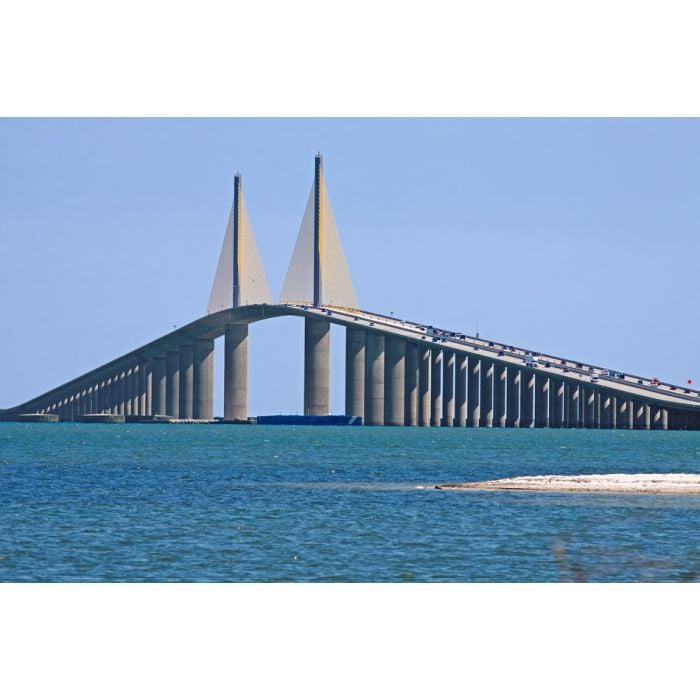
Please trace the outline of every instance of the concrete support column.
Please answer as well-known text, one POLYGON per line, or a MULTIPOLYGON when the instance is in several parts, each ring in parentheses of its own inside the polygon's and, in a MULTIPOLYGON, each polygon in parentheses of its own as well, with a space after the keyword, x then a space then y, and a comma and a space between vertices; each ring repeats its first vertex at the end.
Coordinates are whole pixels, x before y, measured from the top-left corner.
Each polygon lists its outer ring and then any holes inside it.
POLYGON ((224 351, 224 419, 229 421, 236 420, 248 420, 248 324, 227 324, 225 328, 224 351))
POLYGON ((168 350, 166 356, 166 394, 165 413, 175 419, 179 419, 179 405, 180 401, 179 397, 180 381, 179 377, 180 357, 179 349, 175 350, 168 350))
POLYGON ((621 397, 617 397, 616 404, 616 425, 617 429, 629 429, 628 408, 628 399, 621 397))
POLYGON ((493 418, 494 414, 493 405, 493 393, 494 365, 493 361, 481 359, 480 384, 480 418, 479 425, 483 427, 493 427, 493 418))
POLYGON ((564 384, 563 380, 559 379, 550 378, 550 394, 549 427, 554 428, 561 428, 564 421, 564 384))
POLYGON ((193 396, 194 370, 193 366, 194 360, 194 350, 193 345, 181 345, 179 350, 180 354, 180 367, 179 371, 180 387, 179 397, 180 399, 180 407, 179 411, 180 419, 192 419, 194 414, 193 411, 193 396))
POLYGON ((214 359, 214 339, 195 339, 193 346, 193 419, 209 420, 213 419, 214 359))
POLYGON ((493 423, 495 427, 505 427, 507 418, 506 411, 507 379, 507 367, 503 364, 496 362, 494 364, 494 383, 493 387, 494 395, 494 416, 493 423))
POLYGON ((611 395, 607 392, 601 394, 600 423, 600 429, 608 429, 612 427, 613 399, 611 395))
POLYGON ((601 393, 597 388, 594 392, 594 427, 599 430, 601 426, 601 393))
POLYGON ((478 357, 469 356, 468 361, 468 376, 467 417, 468 425, 472 427, 478 427, 480 423, 480 395, 479 397, 481 364, 478 357))
POLYGON ((661 408, 661 429, 664 430, 668 430, 669 425, 668 424, 668 409, 666 408, 661 408))
POLYGON ((120 371, 117 376, 116 388, 117 394, 116 413, 120 415, 125 415, 125 371, 120 371))
POLYGON ((635 401, 634 409, 635 417, 634 424, 634 428, 642 430, 647 429, 647 412, 648 406, 647 402, 643 401, 635 401))
POLYGON ((425 427, 429 426, 431 422, 431 349, 422 345, 419 350, 419 425, 425 427))
POLYGON ((549 402, 549 381, 548 377, 541 375, 535 375, 535 427, 542 428, 548 426, 549 402))
POLYGON ((419 385, 418 348, 416 344, 408 342, 406 348, 405 396, 404 424, 408 426, 417 426, 419 415, 418 407, 419 385))
POLYGON ((375 332, 367 332, 366 341, 365 368, 365 405, 364 412, 366 425, 384 425, 384 414, 385 364, 385 338, 382 334, 375 332))
POLYGON ((385 340, 386 363, 385 370, 385 402, 384 425, 403 426, 405 411, 405 380, 406 342, 403 338, 388 336, 385 340))
POLYGON ((455 423, 457 427, 466 427, 467 421, 467 375, 468 359, 466 355, 462 354, 456 354, 456 373, 455 382, 456 386, 455 397, 456 406, 455 407, 455 423))
POLYGON ((650 409, 651 429, 657 430, 661 429, 661 408, 657 405, 651 405, 650 409))
POLYGON ((330 321, 325 319, 305 318, 305 354, 304 377, 304 415, 311 416, 324 416, 330 414, 330 321))
POLYGON ((442 357, 441 350, 434 348, 431 351, 431 426, 440 426, 442 410, 441 402, 442 386, 442 357))
POLYGON ((617 424, 617 418, 618 414, 617 405, 618 400, 614 393, 611 397, 611 410, 610 417, 611 415, 610 427, 613 429, 617 429, 618 425, 617 424))
POLYGON ((520 415, 520 428, 534 428, 534 409, 535 387, 535 376, 532 371, 523 369, 521 372, 521 392, 520 415))
POLYGON ((124 415, 127 416, 136 414, 134 407, 134 395, 136 380, 132 365, 125 370, 124 377, 124 415))
POLYGON ((584 402, 584 427, 588 429, 595 427, 594 422, 594 412, 595 390, 589 387, 585 387, 583 390, 584 402))
POLYGON ((145 403, 146 399, 146 366, 144 358, 142 356, 139 360, 136 379, 137 387, 137 407, 136 412, 138 416, 147 416, 145 403))
POLYGON ((520 390, 521 374, 520 370, 511 366, 508 368, 507 377, 507 408, 506 427, 512 427, 516 428, 520 427, 520 390))
POLYGON ((94 399, 95 399, 94 386, 90 386, 87 391, 86 395, 86 399, 85 410, 86 414, 91 414, 96 412, 93 407, 94 399))
POLYGON ((567 382, 567 415, 568 413, 567 427, 574 428, 578 428, 582 427, 581 395, 582 391, 580 385, 576 383, 571 383, 567 382))
POLYGON ((152 363, 152 415, 164 415, 166 407, 166 359, 164 355, 159 357, 154 357, 152 363))
POLYGON ((365 414, 365 371, 366 335, 365 330, 347 327, 346 332, 345 390, 345 414, 349 416, 358 416, 364 420, 365 414))
POLYGON ((455 359, 455 352, 446 350, 443 353, 443 366, 442 425, 446 427, 454 427, 454 381, 455 359))

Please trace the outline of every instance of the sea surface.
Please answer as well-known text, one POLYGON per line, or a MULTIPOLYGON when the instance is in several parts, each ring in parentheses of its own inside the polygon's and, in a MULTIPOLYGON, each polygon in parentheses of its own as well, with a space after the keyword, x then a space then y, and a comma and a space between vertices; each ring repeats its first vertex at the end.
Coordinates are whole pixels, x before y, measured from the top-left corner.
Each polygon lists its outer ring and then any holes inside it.
POLYGON ((0 423, 0 581, 445 582, 647 581, 700 581, 700 497, 674 495, 558 494, 440 491, 432 488, 436 483, 490 479, 517 475, 637 472, 700 472, 700 432, 248 426, 244 425, 117 425, 0 423))

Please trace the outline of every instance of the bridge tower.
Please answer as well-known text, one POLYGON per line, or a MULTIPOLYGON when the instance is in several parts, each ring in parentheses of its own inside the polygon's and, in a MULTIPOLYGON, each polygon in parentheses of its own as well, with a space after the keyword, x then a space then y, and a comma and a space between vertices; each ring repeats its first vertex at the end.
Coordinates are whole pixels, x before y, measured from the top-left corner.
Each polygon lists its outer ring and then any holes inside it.
MULTIPOLYGON (((272 304, 272 297, 258 251, 243 197, 241 174, 236 174, 234 178, 234 196, 207 311, 213 313, 224 309, 256 304, 272 304)), ((247 394, 248 356, 248 324, 244 321, 225 325, 224 373, 224 419, 229 420, 245 420, 248 416, 247 394)))
MULTIPOLYGON (((330 307, 349 309, 359 308, 335 221, 323 174, 323 158, 320 153, 315 156, 314 180, 283 287, 280 299, 281 303, 309 305, 320 309, 330 307)), ((330 322, 325 318, 305 318, 304 415, 328 415, 330 411, 330 377, 329 370, 330 348, 330 322)))

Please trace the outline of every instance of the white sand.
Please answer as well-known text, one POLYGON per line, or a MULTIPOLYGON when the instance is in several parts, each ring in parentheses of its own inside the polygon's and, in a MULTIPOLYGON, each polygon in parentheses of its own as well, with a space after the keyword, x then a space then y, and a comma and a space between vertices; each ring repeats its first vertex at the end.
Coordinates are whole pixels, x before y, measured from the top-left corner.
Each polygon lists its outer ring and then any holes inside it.
POLYGON ((593 492, 646 493, 700 494, 700 474, 674 473, 676 474, 619 474, 567 476, 559 475, 532 476, 498 479, 499 480, 454 484, 442 484, 435 487, 439 489, 511 490, 546 491, 559 492, 564 491, 593 492))

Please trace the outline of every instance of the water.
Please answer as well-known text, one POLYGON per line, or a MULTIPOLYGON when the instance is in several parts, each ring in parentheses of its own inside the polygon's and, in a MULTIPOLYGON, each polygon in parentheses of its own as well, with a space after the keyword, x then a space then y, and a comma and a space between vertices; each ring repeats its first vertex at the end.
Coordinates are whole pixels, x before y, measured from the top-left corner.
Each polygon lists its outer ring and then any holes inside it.
POLYGON ((700 496, 448 492, 416 487, 440 483, 536 474, 700 471, 700 433, 561 430, 437 429, 168 425, 0 424, 0 581, 280 581, 462 582, 587 580, 592 581, 679 581, 700 580, 700 496))

